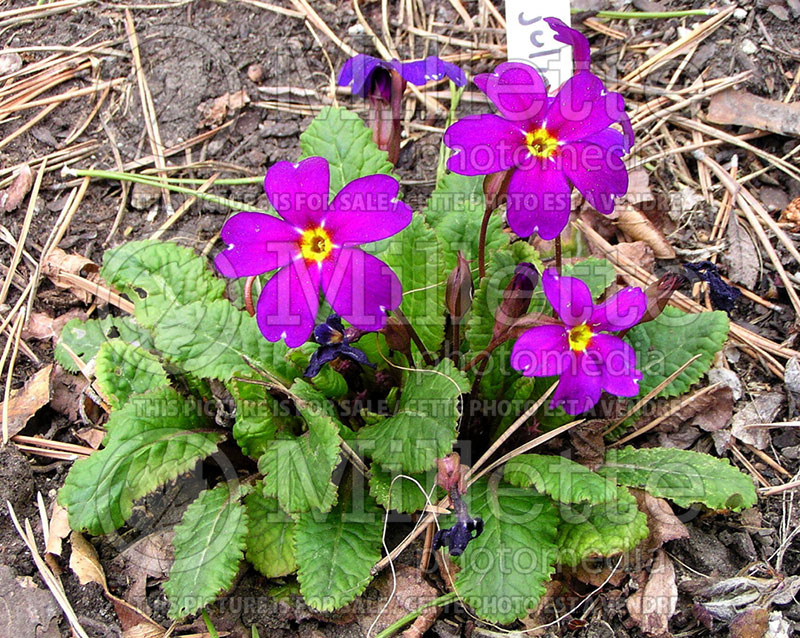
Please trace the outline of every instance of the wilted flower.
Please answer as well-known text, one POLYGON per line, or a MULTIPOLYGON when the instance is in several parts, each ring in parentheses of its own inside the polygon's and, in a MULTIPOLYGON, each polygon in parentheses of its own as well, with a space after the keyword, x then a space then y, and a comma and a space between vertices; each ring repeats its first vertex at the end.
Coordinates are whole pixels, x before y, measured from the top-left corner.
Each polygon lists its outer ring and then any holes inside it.
POLYGON ((346 62, 339 75, 338 84, 342 86, 352 85, 352 92, 370 100, 369 123, 373 131, 373 139, 380 148, 387 151, 391 162, 396 163, 399 155, 400 141, 400 123, 403 115, 401 103, 407 82, 420 86, 432 81, 448 77, 458 86, 462 86, 467 82, 463 71, 455 65, 444 61, 433 55, 421 61, 401 62, 397 60, 387 61, 363 54, 358 54, 346 62))
POLYGON ((686 280, 684 276, 673 273, 667 273, 647 287, 644 292, 647 298, 647 309, 639 323, 645 323, 656 319, 664 310, 673 294, 686 280))
POLYGON ((740 290, 734 286, 727 284, 722 278, 718 271, 717 265, 710 261, 702 261, 697 263, 690 263, 683 265, 686 270, 694 274, 709 285, 709 295, 712 306, 718 310, 722 310, 729 314, 734 309, 737 300, 742 294, 740 290))
POLYGON ((534 291, 539 279, 539 275, 533 264, 524 262, 517 265, 511 280, 503 293, 502 299, 495 313, 495 322, 493 330, 493 341, 499 339, 515 320, 523 316, 528 310, 534 291))
POLYGON ((216 268, 226 277, 248 277, 279 269, 265 285, 259 298, 256 313, 260 331, 270 341, 284 340, 289 347, 302 346, 313 329, 319 303, 320 288, 335 311, 352 325, 363 330, 378 330, 385 324, 386 311, 398 308, 403 292, 398 278, 385 263, 354 246, 390 237, 406 227, 412 219, 411 207, 396 199, 399 188, 398 180, 386 175, 371 175, 351 181, 329 202, 329 164, 323 157, 312 157, 295 164, 280 161, 267 172, 265 189, 270 202, 282 218, 255 212, 239 212, 224 223, 220 236, 229 245, 215 260, 216 268))
POLYGON ((459 323, 469 310, 472 304, 474 286, 470 266, 460 250, 457 255, 457 264, 449 274, 446 282, 445 297, 445 304, 454 323, 459 323))
POLYGON ((574 185, 600 213, 609 214, 614 210, 614 198, 627 192, 628 178, 622 158, 632 143, 632 129, 620 94, 607 91, 600 80, 588 71, 588 43, 582 35, 556 20, 548 20, 549 24, 558 32, 557 39, 575 46, 578 72, 565 82, 554 97, 548 97, 544 80, 532 66, 524 63, 502 63, 492 73, 475 76, 475 83, 497 107, 499 113, 468 116, 453 124, 445 133, 444 142, 457 152, 447 161, 450 171, 466 175, 482 175, 511 170, 507 191, 507 219, 512 230, 523 238, 537 232, 544 240, 556 238, 567 224, 570 210, 570 185, 574 185), (616 123, 621 123, 624 134, 610 127, 616 123))
POLYGON ((643 376, 636 368, 636 357, 633 348, 619 337, 608 333, 629 329, 640 321, 645 311, 647 302, 644 292, 638 288, 624 288, 600 304, 595 305, 587 285, 579 279, 558 275, 554 269, 548 269, 542 276, 542 284, 545 296, 562 322, 555 325, 543 325, 532 328, 520 336, 512 350, 511 365, 525 376, 534 377, 560 376, 559 382, 551 402, 551 408, 562 406, 568 414, 580 414, 596 405, 603 390, 617 396, 630 397, 639 394, 638 382, 643 376))
POLYGON ((312 355, 304 373, 304 377, 315 377, 321 370, 323 365, 341 357, 347 358, 357 363, 375 368, 364 352, 350 344, 362 337, 363 331, 351 328, 346 330, 339 316, 332 314, 327 318, 325 322, 316 326, 313 331, 314 339, 320 346, 312 355))

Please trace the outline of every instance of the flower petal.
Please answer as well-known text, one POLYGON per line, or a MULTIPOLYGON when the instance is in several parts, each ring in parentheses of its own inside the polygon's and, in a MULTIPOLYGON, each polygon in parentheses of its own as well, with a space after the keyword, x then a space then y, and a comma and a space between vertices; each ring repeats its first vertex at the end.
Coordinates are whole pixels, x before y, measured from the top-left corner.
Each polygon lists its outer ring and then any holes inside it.
POLYGON ((386 320, 386 311, 395 309, 400 305, 402 298, 402 287, 396 275, 384 262, 373 256, 358 249, 342 248, 336 250, 331 259, 323 262, 322 285, 327 300, 338 314, 346 319, 357 328, 370 331, 382 328, 386 320))
POLYGON ((317 226, 324 215, 329 199, 329 166, 327 160, 321 157, 310 157, 296 164, 284 161, 274 164, 268 171, 265 178, 265 191, 270 202, 277 212, 292 225, 302 230, 317 226))
POLYGON ((565 227, 569 219, 570 209, 570 188, 564 173, 556 168, 553 162, 545 161, 531 161, 529 167, 515 169, 509 181, 507 205, 507 220, 512 230, 520 237, 527 237, 535 233, 545 240, 556 238, 565 227))
POLYGON ((587 321, 591 317, 594 306, 591 293, 587 285, 582 280, 571 277, 558 275, 557 271, 553 268, 548 268, 543 274, 541 280, 545 296, 565 325, 572 327, 579 325, 587 321))
POLYGON ((258 275, 283 266, 287 265, 298 252, 298 243, 299 233, 292 225, 278 218, 266 214, 253 212, 242 212, 236 214, 226 221, 221 232, 221 237, 228 247, 215 258, 215 267, 223 276, 232 278, 258 275))
POLYGON ((335 197, 324 220, 324 225, 336 245, 359 244, 380 240, 396 234, 410 224, 412 217, 412 210, 408 205, 396 199, 400 185, 395 178, 387 175, 371 175, 356 179, 348 183, 335 197))
POLYGON ((586 355, 588 351, 574 357, 574 365, 560 375, 558 386, 555 391, 550 405, 551 409, 562 407, 567 414, 575 415, 585 412, 593 407, 599 400, 602 393, 602 378, 596 359, 586 355))
POLYGON ((466 82, 466 77, 463 71, 456 65, 445 61, 435 56, 430 56, 422 60, 400 63, 395 63, 395 68, 405 80, 420 87, 430 81, 437 81, 445 77, 449 78, 458 86, 463 86, 466 82))
POLYGON ((614 332, 631 328, 641 320, 646 310, 647 304, 647 297, 644 291, 635 287, 628 287, 619 291, 600 304, 596 306, 588 323, 595 332, 599 331, 614 332))
POLYGON ((611 335, 600 334, 593 336, 586 352, 594 351, 603 364, 603 371, 601 377, 601 386, 609 393, 617 396, 630 397, 637 396, 640 390, 638 382, 642 378, 642 374, 636 367, 636 355, 632 346, 618 337, 611 335))
POLYGON ((466 116, 449 127, 444 134, 444 144, 456 151, 448 161, 448 168, 453 172, 464 175, 480 175, 489 174, 505 170, 513 166, 515 153, 527 152, 524 146, 524 132, 521 128, 519 122, 514 122, 492 114, 466 116))
POLYGON ((561 142, 581 140, 588 136, 601 131, 618 121, 620 112, 624 112, 624 101, 621 95, 608 92, 600 79, 588 72, 584 71, 574 75, 563 84, 547 112, 545 122, 546 129, 561 142))
MULTIPOLYGON (((615 204, 615 198, 626 194, 628 186, 628 173, 622 158, 621 146, 605 148, 597 144, 582 142, 572 142, 564 145, 560 159, 563 163, 563 169, 570 180, 584 196, 590 205, 603 214, 612 214, 615 204)), ((621 139, 621 134, 614 132, 621 139)))
POLYGON ((316 266, 308 268, 304 260, 298 259, 276 273, 265 285, 258 300, 256 315, 260 330, 267 340, 274 342, 284 339, 287 347, 298 347, 306 342, 313 329, 319 302, 320 269, 316 266))
POLYGON ((547 93, 544 81, 538 71, 529 64, 523 63, 506 62, 497 66, 493 74, 488 77, 485 83, 485 88, 481 87, 483 78, 478 85, 487 95, 506 119, 519 123, 525 123, 525 129, 529 130, 541 122, 542 118, 546 111, 547 101, 547 93))
POLYGON ((526 376, 533 377, 550 376, 560 374, 569 363, 570 353, 566 327, 559 325, 543 325, 531 328, 521 335, 514 345, 510 359, 511 366, 526 376))
POLYGON ((556 33, 554 40, 571 46, 575 72, 588 71, 590 66, 590 48, 588 40, 583 34, 578 31, 567 26, 564 22, 557 18, 553 17, 548 17, 543 19, 556 33))
POLYGON ((372 75, 377 68, 384 68, 391 71, 391 65, 383 60, 364 54, 359 54, 347 60, 343 66, 337 81, 340 86, 346 86, 352 84, 352 94, 366 98, 370 89, 370 80, 372 75))

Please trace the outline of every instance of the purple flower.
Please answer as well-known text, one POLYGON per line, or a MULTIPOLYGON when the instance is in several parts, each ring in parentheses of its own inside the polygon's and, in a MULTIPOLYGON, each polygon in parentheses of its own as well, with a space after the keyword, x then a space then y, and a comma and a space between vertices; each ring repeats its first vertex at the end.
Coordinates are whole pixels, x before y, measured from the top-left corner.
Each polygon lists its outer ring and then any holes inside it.
POLYGON ((562 406, 568 414, 577 414, 590 410, 598 401, 603 390, 616 396, 631 397, 639 393, 638 382, 643 376, 636 366, 636 357, 633 348, 619 337, 607 333, 630 329, 640 321, 645 311, 647 302, 645 293, 639 288, 624 288, 602 303, 595 305, 587 285, 579 279, 558 275, 554 269, 549 269, 541 276, 544 294, 560 319, 561 324, 537 326, 523 333, 514 345, 511 356, 511 366, 527 377, 560 376, 559 383, 551 402, 551 408, 562 406))
POLYGON ((508 183, 507 217, 510 228, 522 238, 537 233, 544 239, 554 239, 563 230, 569 219, 571 185, 575 186, 595 209, 604 214, 614 212, 614 198, 627 192, 628 178, 622 158, 632 144, 633 134, 621 94, 607 91, 600 79, 587 71, 589 48, 586 38, 554 18, 547 22, 556 30, 558 40, 573 45, 578 72, 565 82, 554 97, 548 97, 544 80, 532 66, 522 63, 502 63, 492 73, 475 76, 475 83, 497 107, 499 113, 468 116, 451 125, 445 133, 443 142, 457 152, 448 160, 448 169, 466 175, 483 175, 509 170, 513 171, 508 183), (616 123, 622 126, 623 134, 610 126, 616 123))
POLYGON ((430 56, 424 59, 410 62, 401 62, 397 60, 387 61, 363 54, 359 54, 347 60, 342 68, 338 80, 340 86, 352 85, 352 93, 365 98, 376 90, 381 93, 386 101, 390 100, 391 72, 396 72, 406 81, 418 86, 447 77, 451 79, 457 86, 463 86, 466 82, 465 74, 459 67, 434 56, 430 56))
POLYGON ((258 324, 264 336, 274 342, 283 338, 288 346, 296 347, 304 343, 313 329, 319 303, 320 288, 335 311, 357 328, 371 331, 380 329, 385 323, 386 311, 398 308, 403 290, 398 278, 385 263, 354 246, 391 237, 411 223, 412 211, 408 205, 396 199, 399 188, 398 180, 386 175, 371 175, 351 181, 329 202, 329 165, 325 158, 311 157, 296 164, 280 162, 271 167, 265 178, 265 190, 271 204, 283 219, 262 213, 244 212, 234 215, 224 225, 220 235, 229 246, 215 260, 216 268, 226 277, 248 277, 279 269, 265 285, 259 298, 256 312, 258 324))

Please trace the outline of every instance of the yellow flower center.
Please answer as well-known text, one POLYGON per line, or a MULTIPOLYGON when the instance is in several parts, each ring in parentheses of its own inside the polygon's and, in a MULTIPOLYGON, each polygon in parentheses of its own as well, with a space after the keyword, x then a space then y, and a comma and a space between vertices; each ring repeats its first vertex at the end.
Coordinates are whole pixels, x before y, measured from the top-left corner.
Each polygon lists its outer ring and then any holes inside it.
POLYGON ((583 352, 588 346, 594 334, 589 327, 585 323, 574 327, 569 331, 568 336, 569 345, 571 349, 576 352, 583 352))
POLYGON ((525 142, 528 149, 533 157, 550 158, 556 152, 558 145, 557 139, 549 133, 544 127, 528 132, 525 136, 525 142))
POLYGON ((321 227, 305 230, 301 236, 299 244, 302 256, 305 260, 320 262, 329 256, 333 248, 333 244, 330 236, 325 229, 321 227))

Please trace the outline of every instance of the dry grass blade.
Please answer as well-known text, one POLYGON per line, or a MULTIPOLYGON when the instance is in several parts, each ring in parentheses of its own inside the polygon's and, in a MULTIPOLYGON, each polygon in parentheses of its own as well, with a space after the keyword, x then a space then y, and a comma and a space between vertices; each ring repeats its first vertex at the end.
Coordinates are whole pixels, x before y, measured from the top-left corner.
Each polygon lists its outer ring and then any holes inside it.
POLYGON ((329 38, 344 52, 349 56, 355 56, 358 52, 338 38, 327 24, 306 0, 291 0, 292 3, 300 13, 302 13, 309 22, 315 27, 321 31, 329 38))
POLYGON ((39 553, 33 531, 28 520, 25 520, 25 530, 21 526, 15 511, 11 503, 7 501, 8 512, 18 533, 27 546, 43 580, 48 587, 64 613, 74 634, 80 638, 89 638, 79 621, 66 595, 61 582, 48 566, 39 553))
POLYGON ((2 148, 25 133, 40 121, 46 117, 60 105, 60 103, 56 103, 45 107, 32 118, 6 137, 0 142, 0 148, 2 148))
POLYGON ((289 9, 276 5, 258 0, 237 0, 238 2, 277 13, 288 17, 299 18, 301 19, 305 17, 305 14, 300 12, 289 9))
MULTIPOLYGON (((160 239, 163 234, 173 225, 177 222, 184 213, 197 201, 197 197, 191 196, 181 205, 169 219, 165 222, 151 235, 151 239, 156 240, 160 239)), ((221 175, 219 172, 214 174, 198 188, 198 192, 203 193, 207 191, 221 175)))
POLYGON ((11 390, 14 368, 21 338, 21 334, 24 317, 24 313, 20 312, 15 322, 0 361, 0 372, 8 354, 11 345, 11 354, 6 375, 4 398, 2 412, 2 441, 5 446, 8 440, 8 425, 11 390))
POLYGON ((17 434, 9 439, 19 445, 23 445, 33 449, 45 448, 69 453, 80 456, 88 456, 95 451, 90 447, 63 442, 17 434))

